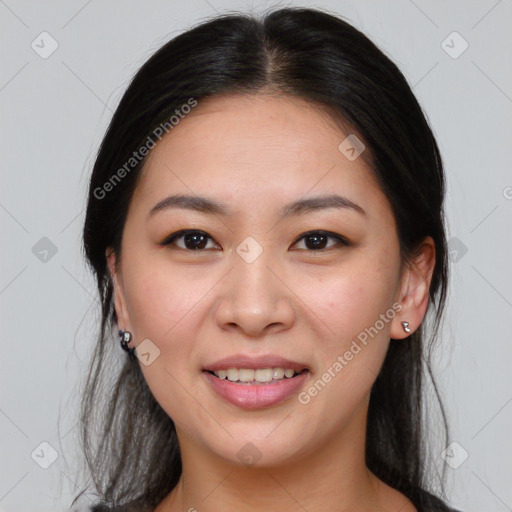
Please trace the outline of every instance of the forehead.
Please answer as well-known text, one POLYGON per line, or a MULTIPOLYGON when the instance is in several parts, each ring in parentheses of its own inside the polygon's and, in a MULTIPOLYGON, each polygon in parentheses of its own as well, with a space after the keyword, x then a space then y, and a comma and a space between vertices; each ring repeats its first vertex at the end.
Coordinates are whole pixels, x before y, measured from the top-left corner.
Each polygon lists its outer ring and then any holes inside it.
POLYGON ((239 199, 242 205, 253 205, 263 200, 271 202, 296 199, 309 194, 329 193, 335 190, 346 196, 372 197, 381 194, 364 154, 351 162, 338 148, 349 134, 321 107, 296 98, 264 95, 238 96, 226 95, 203 100, 165 136, 151 152, 144 168, 142 178, 136 192, 140 199, 155 201, 161 199, 165 192, 181 192, 190 194, 213 195, 228 202, 239 199))
POLYGON ((189 157, 194 158, 206 152, 217 161, 240 161, 246 155, 259 163, 268 162, 277 154, 281 162, 300 157, 309 161, 321 155, 339 157, 339 144, 349 134, 343 132, 340 126, 341 118, 338 125, 324 108, 297 98, 286 96, 261 95, 226 95, 201 100, 191 113, 183 117, 180 121, 158 145, 150 157, 150 161, 165 152, 177 151, 178 147, 190 152, 189 157), (263 147, 266 151, 260 152, 263 147))

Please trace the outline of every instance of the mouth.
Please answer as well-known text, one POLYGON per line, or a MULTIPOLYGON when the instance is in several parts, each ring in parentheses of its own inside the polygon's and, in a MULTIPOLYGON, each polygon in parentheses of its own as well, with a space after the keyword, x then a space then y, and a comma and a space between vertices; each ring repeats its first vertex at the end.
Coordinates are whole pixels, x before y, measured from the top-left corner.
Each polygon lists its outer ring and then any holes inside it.
POLYGON ((204 369, 202 373, 208 386, 213 392, 214 396, 241 409, 248 410, 262 409, 284 403, 293 396, 299 393, 309 380, 310 372, 308 368, 297 369, 278 367, 256 368, 237 368, 233 367, 224 369, 204 369))

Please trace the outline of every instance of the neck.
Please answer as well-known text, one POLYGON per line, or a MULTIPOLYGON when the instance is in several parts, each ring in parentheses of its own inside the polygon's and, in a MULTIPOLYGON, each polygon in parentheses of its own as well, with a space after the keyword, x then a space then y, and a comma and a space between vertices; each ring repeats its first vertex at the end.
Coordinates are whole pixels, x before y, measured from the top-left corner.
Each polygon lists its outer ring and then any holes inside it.
POLYGON ((236 510, 240 512, 247 512, 259 509, 271 512, 284 512, 302 510, 335 510, 339 512, 358 510, 378 511, 387 510, 391 502, 404 506, 408 501, 405 497, 376 478, 367 468, 365 462, 365 441, 367 406, 366 402, 355 413, 342 431, 330 437, 328 441, 312 448, 308 454, 304 454, 291 462, 277 466, 241 466, 225 460, 193 443, 183 433, 178 431, 182 461, 182 476, 177 486, 154 512, 218 512, 222 510, 236 510))

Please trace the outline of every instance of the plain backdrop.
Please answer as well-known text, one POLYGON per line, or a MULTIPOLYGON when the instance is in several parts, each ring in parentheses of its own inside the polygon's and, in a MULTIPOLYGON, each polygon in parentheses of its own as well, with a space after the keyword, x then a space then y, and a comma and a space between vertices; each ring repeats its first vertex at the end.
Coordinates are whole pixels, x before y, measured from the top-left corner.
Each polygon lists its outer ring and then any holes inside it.
MULTIPOLYGON (((0 296, 2 338, 0 416, 1 445, 0 472, 0 512, 66 511, 81 485, 74 473, 77 459, 75 422, 78 389, 100 314, 94 283, 86 268, 80 246, 87 183, 96 152, 108 122, 134 72, 164 42, 203 19, 228 10, 259 11, 282 3, 217 0, 138 1, 61 0, 52 2, 0 0, 1 69, 0 78, 2 184, 0 192, 1 253, 0 296)), ((511 371, 512 283, 511 259, 512 231, 512 70, 510 52, 512 45, 512 4, 511 0, 454 1, 398 0, 386 2, 371 0, 335 1, 285 4, 326 8, 343 16, 372 39, 403 71, 429 118, 444 157, 448 185, 446 209, 452 262, 451 288, 437 369, 452 431, 454 467, 448 467, 451 505, 466 512, 505 512, 512 509, 511 371)))

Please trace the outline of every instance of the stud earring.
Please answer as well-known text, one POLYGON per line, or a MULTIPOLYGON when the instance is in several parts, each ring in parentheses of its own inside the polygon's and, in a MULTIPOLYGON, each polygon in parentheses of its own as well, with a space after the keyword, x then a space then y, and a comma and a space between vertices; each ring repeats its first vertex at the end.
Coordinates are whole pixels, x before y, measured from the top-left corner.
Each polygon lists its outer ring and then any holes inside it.
POLYGON ((406 333, 410 333, 411 331, 411 329, 409 327, 409 322, 403 321, 402 320, 401 324, 403 328, 406 333))
POLYGON ((120 337, 120 342, 121 348, 125 351, 130 355, 133 355, 135 349, 133 348, 127 347, 130 342, 132 338, 132 334, 128 331, 119 330, 118 333, 121 338, 120 337))

